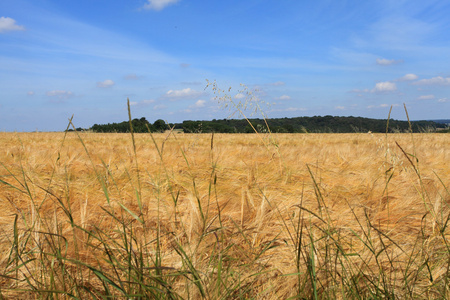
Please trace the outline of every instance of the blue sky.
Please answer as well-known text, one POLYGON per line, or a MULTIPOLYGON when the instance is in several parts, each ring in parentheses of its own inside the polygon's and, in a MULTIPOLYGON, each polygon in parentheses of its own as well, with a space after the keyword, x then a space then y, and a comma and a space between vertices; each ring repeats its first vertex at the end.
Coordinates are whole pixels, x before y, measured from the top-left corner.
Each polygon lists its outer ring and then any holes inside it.
POLYGON ((386 118, 392 104, 392 118, 405 119, 404 102, 411 119, 450 119, 450 1, 419 1, 385 0, 369 1, 231 0, 226 1, 198 0, 77 0, 1 0, 0 5, 0 131, 63 131, 73 113, 76 127, 83 127, 127 120, 126 99, 130 98, 133 118, 146 117, 151 123, 160 118, 169 121, 222 119, 230 116, 230 111, 220 107, 210 88, 205 89, 207 79, 224 89, 232 88, 229 94, 236 103, 245 100, 239 92, 240 84, 244 84, 257 95, 262 102, 271 104, 261 107, 269 118, 323 115, 354 116, 386 118))

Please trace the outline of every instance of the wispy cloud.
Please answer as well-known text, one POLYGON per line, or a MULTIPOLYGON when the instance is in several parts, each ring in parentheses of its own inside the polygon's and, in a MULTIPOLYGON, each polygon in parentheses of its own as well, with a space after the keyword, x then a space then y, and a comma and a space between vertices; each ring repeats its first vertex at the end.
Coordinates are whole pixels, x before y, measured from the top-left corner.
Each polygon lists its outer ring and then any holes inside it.
POLYGON ((284 86, 285 84, 285 82, 279 81, 275 82, 266 84, 269 86, 284 86))
POLYGON ((446 85, 450 85, 450 77, 446 77, 446 78, 439 76, 428 79, 423 79, 413 83, 415 85, 438 85, 442 86, 446 85))
POLYGON ((440 103, 450 102, 450 99, 448 98, 442 98, 437 101, 440 103))
MULTIPOLYGON (((65 18, 52 12, 44 11, 38 18, 38 22, 30 33, 30 43, 26 45, 28 50, 31 45, 35 53, 54 56, 61 55, 72 57, 79 55, 100 58, 113 61, 115 65, 119 68, 117 64, 126 62, 126 67, 135 66, 141 67, 146 63, 156 63, 159 65, 167 63, 175 63, 172 57, 156 49, 149 43, 145 43, 129 36, 101 27, 94 26, 90 23, 85 23, 75 19, 65 18), (53 30, 45 30, 44 27, 51 27, 53 30)), ((111 61, 106 61, 109 65, 111 61)))
POLYGON ((368 93, 371 91, 368 89, 354 89, 349 91, 351 93, 368 93))
POLYGON ((32 96, 36 94, 35 93, 34 91, 28 91, 27 94, 28 96, 32 96))
POLYGON ((306 111, 308 110, 306 108, 298 107, 290 107, 285 110, 286 111, 291 112, 306 111))
POLYGON ((420 96, 416 99, 421 100, 431 100, 435 98, 435 96, 433 95, 424 95, 420 96))
POLYGON ((155 105, 153 108, 153 110, 162 110, 168 107, 163 104, 157 104, 159 105, 155 105))
MULTIPOLYGON (((386 108, 390 107, 391 105, 387 104, 380 104, 378 105, 371 105, 367 106, 368 109, 381 108, 386 108)), ((393 104, 392 106, 394 107, 398 107, 400 105, 396 104, 393 104)))
POLYGON ((75 95, 74 94, 74 93, 70 91, 60 90, 54 90, 46 92, 46 95, 51 98, 56 99, 62 100, 67 99, 75 95))
POLYGON ((108 79, 106 80, 105 80, 101 82, 97 82, 97 87, 102 88, 107 88, 111 87, 115 85, 115 82, 112 80, 108 79))
POLYGON ((387 59, 382 58, 378 58, 377 57, 376 62, 378 65, 387 66, 402 63, 403 61, 404 60, 387 59))
POLYGON ((178 0, 148 0, 146 4, 142 7, 144 8, 142 9, 159 11, 161 10, 168 6, 176 3, 180 1, 178 0))
POLYGON ((187 89, 177 90, 170 90, 163 96, 166 98, 168 98, 172 100, 181 99, 185 99, 194 98, 202 95, 204 93, 197 91, 193 90, 190 88, 185 88, 187 89))
POLYGON ((270 111, 275 112, 300 112, 307 111, 307 109, 306 108, 298 107, 289 107, 287 108, 273 109, 270 111))
POLYGON ((151 104, 155 103, 155 100, 151 99, 147 100, 145 100, 134 102, 130 102, 130 105, 135 106, 147 106, 151 104))
MULTIPOLYGON (((365 33, 368 38, 363 38, 368 43, 376 44, 379 48, 412 51, 417 50, 432 33, 436 30, 436 26, 432 23, 406 14, 390 13, 386 16, 373 23, 369 31, 365 33)), ((406 2, 402 1, 392 1, 400 3, 401 2, 399 10, 406 10, 406 2)))
POLYGON ((289 100, 292 98, 288 95, 283 95, 278 97, 274 98, 277 100, 289 100))
POLYGON ((127 80, 136 80, 140 79, 140 76, 137 75, 133 73, 132 74, 128 74, 124 76, 124 79, 127 80))
POLYGON ((21 31, 25 30, 25 27, 23 26, 17 25, 15 20, 11 18, 7 17, 0 17, 0 33, 11 31, 21 31))

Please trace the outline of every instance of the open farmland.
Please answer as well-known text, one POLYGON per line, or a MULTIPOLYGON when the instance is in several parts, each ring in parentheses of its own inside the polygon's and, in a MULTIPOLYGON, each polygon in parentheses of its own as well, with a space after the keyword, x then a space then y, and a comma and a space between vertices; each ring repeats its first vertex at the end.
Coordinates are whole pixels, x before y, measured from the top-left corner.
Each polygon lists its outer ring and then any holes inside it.
POLYGON ((181 298, 185 299, 254 298, 274 299, 287 298, 413 298, 424 299, 449 297, 450 255, 450 134, 277 134, 270 136, 252 134, 134 134, 134 146, 131 134, 70 133, 0 133, 0 294, 7 298, 44 298, 70 296, 80 298, 181 298))

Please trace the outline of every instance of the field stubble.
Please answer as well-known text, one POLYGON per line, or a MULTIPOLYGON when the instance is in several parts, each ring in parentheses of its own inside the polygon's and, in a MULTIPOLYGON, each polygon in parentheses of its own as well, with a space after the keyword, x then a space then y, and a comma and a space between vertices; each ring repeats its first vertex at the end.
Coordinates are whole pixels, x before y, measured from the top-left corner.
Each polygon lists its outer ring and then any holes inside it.
POLYGON ((450 296, 448 285, 450 261, 449 234, 450 136, 445 134, 277 134, 264 146, 255 134, 153 134, 135 134, 135 150, 129 134, 72 133, 0 133, 0 292, 3 297, 47 298, 63 295, 80 298, 126 297, 143 298, 263 298, 267 299, 294 298, 445 298, 450 296))

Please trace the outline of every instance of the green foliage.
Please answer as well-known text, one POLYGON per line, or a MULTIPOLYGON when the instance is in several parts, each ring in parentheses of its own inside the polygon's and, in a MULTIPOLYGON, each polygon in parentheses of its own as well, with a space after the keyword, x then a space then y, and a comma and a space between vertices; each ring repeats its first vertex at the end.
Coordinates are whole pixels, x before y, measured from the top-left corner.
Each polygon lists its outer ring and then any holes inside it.
POLYGON ((159 119, 155 121, 153 125, 153 130, 159 132, 164 132, 167 128, 165 121, 161 119, 159 119))
MULTIPOLYGON (((363 132, 386 133, 386 119, 374 119, 358 117, 341 117, 328 115, 322 116, 266 119, 272 132, 281 133, 348 133, 363 132)), ((178 123, 172 124, 177 129, 181 129, 186 133, 254 133, 253 129, 248 123, 249 121, 258 132, 265 132, 267 129, 264 119, 253 118, 248 120, 242 119, 226 119, 207 121, 197 121, 189 120, 178 123)), ((133 119, 132 122, 134 133, 147 132, 147 124, 152 132, 162 132, 169 127, 164 121, 160 119, 151 124, 144 118, 138 119, 133 119)), ((95 124, 90 129, 95 132, 121 132, 125 133, 129 132, 129 121, 102 125, 95 124)), ((430 121, 411 121, 413 132, 434 132, 437 128, 444 129, 446 125, 430 121)), ((395 133, 402 132, 409 132, 409 125, 408 121, 389 120, 389 132, 395 133)))
MULTIPOLYGON (((164 132, 168 127, 164 120, 160 119, 156 120, 153 125, 143 117, 139 119, 136 118, 131 121, 133 127, 133 131, 137 133, 144 133, 148 132, 148 127, 153 132, 164 132)), ((130 125, 129 121, 124 121, 119 123, 110 123, 101 125, 95 124, 89 129, 95 132, 101 132, 106 133, 110 132, 115 133, 130 133, 130 125)))

